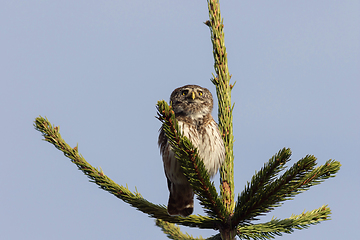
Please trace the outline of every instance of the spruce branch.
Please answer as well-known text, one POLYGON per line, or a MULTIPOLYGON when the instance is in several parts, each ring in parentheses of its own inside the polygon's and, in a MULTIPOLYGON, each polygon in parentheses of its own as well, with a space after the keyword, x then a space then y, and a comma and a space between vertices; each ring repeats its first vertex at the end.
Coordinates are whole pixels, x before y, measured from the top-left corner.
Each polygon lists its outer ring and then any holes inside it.
MULTIPOLYGON (((168 237, 168 238, 176 240, 187 240, 187 239, 191 240, 196 239, 203 240, 203 238, 201 236, 197 238, 194 238, 188 234, 183 234, 180 229, 180 228, 171 223, 158 219, 156 220, 156 225, 161 228, 161 229, 168 237)), ((221 237, 219 233, 208 238, 205 239, 207 240, 221 240, 221 237)))
POLYGON ((206 239, 207 240, 222 240, 221 235, 219 234, 215 234, 217 235, 214 235, 206 239))
POLYGON ((232 217, 232 224, 236 226, 239 222, 241 217, 244 217, 238 214, 242 212, 238 209, 244 205, 240 203, 246 203, 250 201, 250 199, 260 192, 264 190, 265 187, 271 183, 279 172, 285 169, 285 164, 290 160, 291 152, 290 148, 283 148, 268 161, 261 170, 255 173, 251 180, 251 183, 248 182, 238 200, 238 204, 236 206, 234 212, 236 213, 232 217))
POLYGON ((231 102, 231 91, 234 85, 229 84, 231 76, 228 69, 227 56, 227 52, 226 52, 223 20, 220 13, 220 5, 218 0, 208 0, 209 20, 204 23, 210 28, 211 35, 211 39, 213 47, 214 65, 216 76, 213 75, 212 82, 215 86, 218 100, 218 115, 219 129, 222 135, 224 141, 226 152, 226 156, 225 161, 220 170, 220 179, 221 185, 220 187, 222 199, 226 207, 228 214, 232 213, 234 208, 234 181, 233 162, 234 158, 233 151, 233 145, 234 141, 233 134, 233 127, 232 123, 233 117, 232 113, 234 105, 231 102))
POLYGON ((176 226, 172 223, 167 222, 159 219, 156 220, 156 225, 161 228, 162 231, 167 235, 169 239, 180 240, 205 240, 201 236, 197 238, 195 238, 188 234, 183 234, 180 229, 180 227, 176 226))
POLYGON ((206 213, 213 218, 225 221, 227 217, 226 209, 218 196, 216 189, 207 172, 203 163, 198 154, 197 150, 188 138, 183 136, 179 128, 174 112, 168 104, 163 100, 157 102, 158 118, 162 123, 162 127, 174 152, 176 157, 180 163, 184 174, 187 178, 194 191, 195 192, 200 203, 205 209, 206 213))
POLYGON ((126 187, 117 184, 105 175, 101 169, 99 170, 91 166, 78 151, 78 146, 71 148, 62 138, 59 132, 59 127, 53 127, 47 118, 45 118, 41 117, 36 118, 34 125, 35 129, 41 132, 44 138, 44 140, 54 145, 58 149, 63 152, 66 157, 70 158, 71 162, 77 165, 78 169, 82 171, 90 180, 92 182, 98 185, 102 189, 110 193, 139 210, 145 213, 150 217, 164 220, 168 222, 180 224, 185 226, 212 229, 214 228, 214 219, 209 217, 194 215, 192 215, 186 218, 178 217, 172 217, 168 215, 166 207, 162 205, 157 205, 150 202, 143 198, 140 193, 137 192, 133 193, 126 187))
POLYGON ((274 218, 270 221, 266 223, 257 224, 253 225, 248 225, 238 226, 237 230, 237 234, 240 239, 256 239, 254 240, 272 239, 276 236, 282 236, 282 233, 292 233, 296 229, 300 230, 308 228, 310 225, 314 225, 326 220, 330 220, 331 209, 325 205, 319 208, 308 212, 304 212, 299 215, 293 215, 289 218, 284 219, 282 220, 274 218))
POLYGON ((246 188, 238 198, 236 209, 231 223, 235 225, 242 222, 248 222, 252 220, 256 220, 256 216, 262 215, 274 209, 274 207, 280 206, 283 201, 291 199, 296 195, 307 190, 312 186, 316 185, 328 178, 335 176, 341 165, 339 162, 331 160, 327 161, 324 165, 314 168, 316 164, 316 159, 313 155, 308 155, 296 163, 280 177, 275 180, 264 185, 264 188, 257 191, 252 191, 246 188))
MULTIPOLYGON (((180 240, 204 240, 204 237, 203 239, 200 235, 198 238, 195 238, 188 234, 183 234, 180 229, 180 228, 171 223, 158 219, 156 221, 156 225, 161 228, 162 231, 167 235, 169 239, 180 240)), ((221 240, 221 237, 219 233, 208 238, 206 238, 206 240, 221 240)))

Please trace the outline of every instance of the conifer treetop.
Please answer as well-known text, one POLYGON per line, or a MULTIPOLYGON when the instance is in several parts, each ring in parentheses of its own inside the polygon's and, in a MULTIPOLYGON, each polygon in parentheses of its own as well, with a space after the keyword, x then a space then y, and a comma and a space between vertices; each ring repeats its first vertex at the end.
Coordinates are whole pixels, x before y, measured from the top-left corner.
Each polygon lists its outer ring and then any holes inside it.
POLYGON ((286 164, 290 161, 291 153, 290 148, 284 148, 279 151, 255 174, 235 200, 234 188, 233 121, 233 113, 234 105, 231 101, 231 91, 235 84, 230 84, 231 75, 229 74, 225 44, 223 20, 220 13, 219 0, 208 0, 209 18, 205 23, 210 29, 214 60, 214 67, 215 73, 210 81, 215 85, 218 102, 218 123, 220 132, 224 141, 226 152, 225 162, 220 169, 220 193, 218 193, 206 170, 197 150, 188 138, 184 137, 179 129, 174 113, 169 105, 163 100, 157 102, 157 118, 161 121, 165 133, 174 151, 183 171, 194 191, 207 216, 191 215, 189 217, 169 216, 165 205, 150 203, 138 191, 132 192, 126 187, 119 185, 106 176, 102 170, 92 167, 78 151, 78 146, 70 147, 60 135, 60 128, 52 125, 48 119, 40 116, 35 119, 34 125, 35 129, 42 133, 43 139, 53 145, 75 164, 92 182, 150 217, 156 219, 156 223, 170 239, 205 239, 201 237, 195 238, 187 234, 182 233, 175 224, 203 229, 215 229, 218 233, 206 239, 219 240, 234 240, 236 235, 241 239, 271 239, 286 233, 291 233, 296 229, 304 229, 310 226, 330 219, 331 210, 325 205, 314 210, 291 216, 285 219, 274 218, 266 223, 257 223, 259 216, 266 214, 288 200, 329 178, 334 177, 342 165, 337 161, 329 159, 324 165, 316 166, 316 156, 307 155, 287 169, 286 164))

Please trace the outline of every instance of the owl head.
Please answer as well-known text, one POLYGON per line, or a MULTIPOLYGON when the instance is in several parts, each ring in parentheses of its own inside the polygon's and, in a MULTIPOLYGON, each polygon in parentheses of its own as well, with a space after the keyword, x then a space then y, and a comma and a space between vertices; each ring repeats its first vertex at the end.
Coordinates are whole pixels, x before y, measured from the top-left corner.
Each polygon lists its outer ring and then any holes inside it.
POLYGON ((171 103, 176 116, 190 117, 193 120, 197 120, 202 118, 212 113, 213 105, 213 98, 211 93, 208 89, 201 87, 197 85, 185 85, 174 90, 171 95, 170 100, 171 103))

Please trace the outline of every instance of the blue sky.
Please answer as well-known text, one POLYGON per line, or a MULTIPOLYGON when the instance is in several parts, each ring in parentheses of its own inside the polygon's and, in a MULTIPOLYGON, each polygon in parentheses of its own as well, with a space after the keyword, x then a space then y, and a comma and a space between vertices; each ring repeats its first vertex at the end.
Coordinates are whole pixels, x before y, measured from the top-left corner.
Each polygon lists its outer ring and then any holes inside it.
MULTIPOLYGON (((159 204, 167 204, 168 193, 157 142, 160 123, 156 118, 155 102, 162 99, 168 100, 174 88, 190 83, 208 87, 215 97, 215 89, 210 80, 214 71, 209 29, 203 24, 208 18, 207 1, 166 1, 165 0, 117 1, 1 1, 0 6, 0 90, 2 167, 0 203, 0 232, 4 239, 167 239, 150 218, 91 183, 63 154, 44 141, 32 125, 38 115, 46 116, 54 125, 60 125, 61 136, 72 146, 79 144, 79 152, 95 167, 101 166, 105 174, 119 184, 135 188, 149 201, 159 204)), ((234 103, 235 169, 236 193, 240 193, 248 180, 274 154, 284 147, 290 147, 293 152, 291 164, 308 154, 315 154, 320 165, 329 159, 336 159, 343 165, 336 178, 330 179, 289 201, 258 221, 263 222, 275 217, 284 218, 328 204, 332 211, 332 219, 304 230, 285 235, 280 239, 351 239, 357 235, 360 192, 359 188, 360 122, 359 100, 360 82, 360 5, 359 1, 229 1, 220 1, 225 28, 225 41, 228 53, 229 69, 236 84, 231 96, 234 103)), ((181 228, 194 236, 208 237, 216 231, 181 228)), ((195 213, 204 214, 197 203, 195 213)), ((213 179, 218 186, 218 175, 213 179)))

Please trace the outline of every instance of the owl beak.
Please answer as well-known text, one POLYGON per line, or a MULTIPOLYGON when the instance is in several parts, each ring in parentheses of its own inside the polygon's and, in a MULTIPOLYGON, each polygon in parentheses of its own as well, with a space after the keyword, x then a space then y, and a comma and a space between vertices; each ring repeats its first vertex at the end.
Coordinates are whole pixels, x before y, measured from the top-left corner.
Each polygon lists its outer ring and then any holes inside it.
POLYGON ((196 93, 192 92, 192 96, 191 96, 194 101, 195 98, 195 94, 196 93))

